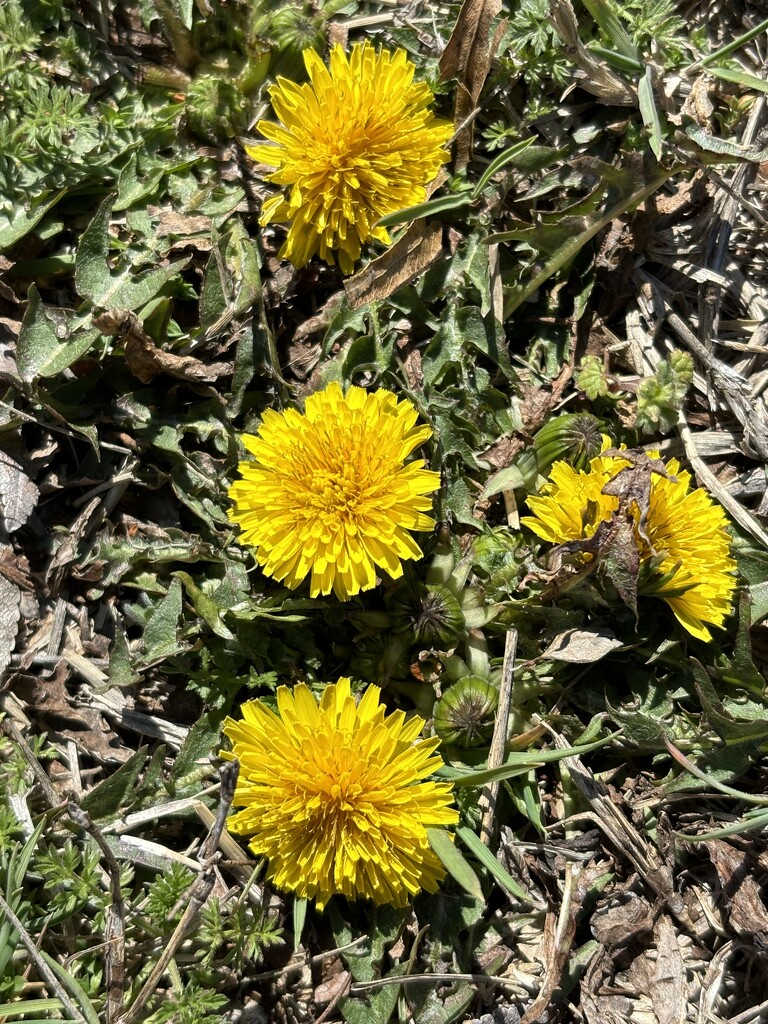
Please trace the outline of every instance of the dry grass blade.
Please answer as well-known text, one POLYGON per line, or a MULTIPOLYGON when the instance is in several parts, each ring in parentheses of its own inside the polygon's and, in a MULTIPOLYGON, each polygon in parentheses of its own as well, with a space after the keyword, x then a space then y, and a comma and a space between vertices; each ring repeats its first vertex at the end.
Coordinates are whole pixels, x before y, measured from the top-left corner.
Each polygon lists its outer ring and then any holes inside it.
MULTIPOLYGON (((502 764, 505 756, 517 644, 517 631, 513 629, 506 633, 504 659, 498 704, 487 764, 488 768, 496 768, 502 764)), ((481 791, 479 802, 482 814, 481 825, 481 840, 486 846, 490 844, 495 823, 495 813, 500 781, 496 780, 486 784, 481 791)))

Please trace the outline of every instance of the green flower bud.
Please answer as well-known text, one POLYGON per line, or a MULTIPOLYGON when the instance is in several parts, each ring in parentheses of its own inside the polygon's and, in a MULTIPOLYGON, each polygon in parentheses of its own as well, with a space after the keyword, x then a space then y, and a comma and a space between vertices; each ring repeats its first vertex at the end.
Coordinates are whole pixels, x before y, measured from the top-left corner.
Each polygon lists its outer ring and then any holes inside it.
POLYGON ((468 675, 459 680, 445 691, 435 706, 433 721, 435 732, 444 742, 463 747, 474 747, 488 742, 493 734, 495 715, 498 704, 498 690, 487 680, 475 675, 468 675))
POLYGON ((231 82, 213 75, 204 74, 193 80, 186 95, 185 106, 186 122, 190 131, 202 140, 217 145, 245 130, 247 123, 244 97, 231 82))
POLYGON ((453 593, 442 585, 432 585, 412 587, 405 584, 396 589, 388 602, 393 628, 397 634, 412 633, 414 642, 419 644, 450 646, 457 640, 464 628, 464 616, 459 602, 453 593))
POLYGON ((602 437, 600 420, 588 413, 571 413, 553 417, 536 432, 533 445, 522 452, 515 463, 522 485, 529 491, 537 491, 543 478, 547 476, 553 463, 560 460, 567 461, 579 468, 587 467, 590 460, 601 452, 602 437))
POLYGON ((270 72, 274 77, 280 75, 295 81, 305 80, 306 76, 302 52, 310 48, 322 53, 325 46, 325 17, 313 15, 306 5, 298 3, 282 3, 258 18, 252 25, 252 33, 266 41, 272 49, 270 72))

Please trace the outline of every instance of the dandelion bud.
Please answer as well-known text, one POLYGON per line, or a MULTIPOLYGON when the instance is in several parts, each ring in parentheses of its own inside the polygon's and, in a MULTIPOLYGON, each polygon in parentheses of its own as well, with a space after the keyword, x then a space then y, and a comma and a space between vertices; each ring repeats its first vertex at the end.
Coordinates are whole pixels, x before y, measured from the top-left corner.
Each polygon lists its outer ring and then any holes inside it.
POLYGON ((445 742, 463 747, 473 747, 488 742, 492 736, 498 702, 498 691, 487 679, 474 675, 467 675, 446 690, 435 706, 433 723, 436 734, 445 742))

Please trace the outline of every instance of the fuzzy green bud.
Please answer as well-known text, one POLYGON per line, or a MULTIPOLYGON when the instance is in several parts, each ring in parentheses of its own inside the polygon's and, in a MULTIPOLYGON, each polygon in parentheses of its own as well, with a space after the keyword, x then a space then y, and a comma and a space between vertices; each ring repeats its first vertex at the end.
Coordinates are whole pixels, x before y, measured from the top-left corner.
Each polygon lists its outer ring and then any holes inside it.
POLYGON ((693 360, 690 354, 682 351, 676 350, 671 353, 668 359, 668 363, 672 372, 677 380, 680 386, 689 387, 693 381, 694 365, 693 360))
POLYGON ((252 32, 264 39, 272 49, 270 72, 273 76, 282 75, 294 81, 300 81, 306 78, 303 56, 303 50, 312 49, 321 52, 325 46, 325 16, 312 14, 309 7, 302 3, 281 3, 254 21, 252 32))
POLYGON ((590 355, 583 359, 575 378, 576 387, 585 394, 591 402, 600 397, 605 397, 608 393, 608 385, 603 364, 599 358, 590 355))
POLYGON ((186 121, 189 130, 199 138, 217 146, 245 130, 247 123, 244 96, 233 83, 217 76, 204 74, 193 80, 186 95, 185 106, 186 121))

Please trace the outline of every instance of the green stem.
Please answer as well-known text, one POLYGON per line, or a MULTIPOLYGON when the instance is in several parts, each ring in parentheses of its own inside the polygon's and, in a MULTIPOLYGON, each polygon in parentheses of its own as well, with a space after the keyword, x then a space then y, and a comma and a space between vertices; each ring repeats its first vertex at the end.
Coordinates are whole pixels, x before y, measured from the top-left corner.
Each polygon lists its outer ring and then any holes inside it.
POLYGON ((551 257, 539 273, 526 283, 511 290, 504 303, 504 320, 506 321, 516 309, 561 268, 573 260, 586 243, 616 219, 641 204, 661 187, 678 168, 667 170, 653 178, 651 182, 621 199, 584 231, 566 242, 551 257))

